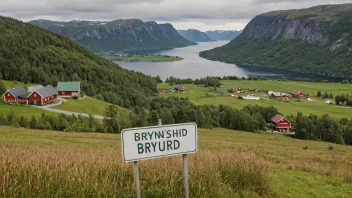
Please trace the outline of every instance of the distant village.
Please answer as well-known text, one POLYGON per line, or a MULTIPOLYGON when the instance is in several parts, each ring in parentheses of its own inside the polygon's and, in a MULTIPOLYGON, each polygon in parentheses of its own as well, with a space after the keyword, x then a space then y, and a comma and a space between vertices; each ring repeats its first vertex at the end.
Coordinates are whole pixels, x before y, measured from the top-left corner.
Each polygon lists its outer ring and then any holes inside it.
POLYGON ((80 97, 81 91, 81 82, 58 82, 56 89, 50 85, 46 86, 39 85, 35 86, 28 87, 28 91, 23 87, 13 88, 7 91, 3 94, 4 102, 7 104, 33 105, 46 105, 53 102, 57 97, 68 98, 76 98, 80 97))

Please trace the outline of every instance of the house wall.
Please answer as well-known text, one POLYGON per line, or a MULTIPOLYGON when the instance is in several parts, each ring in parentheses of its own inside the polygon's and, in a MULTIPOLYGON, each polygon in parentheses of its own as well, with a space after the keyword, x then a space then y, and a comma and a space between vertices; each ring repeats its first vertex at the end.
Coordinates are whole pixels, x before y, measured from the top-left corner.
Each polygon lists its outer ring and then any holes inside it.
POLYGON ((16 102, 16 98, 9 92, 7 92, 4 97, 4 102, 7 103, 15 103, 16 102))
POLYGON ((19 98, 17 99, 17 103, 24 105, 28 104, 27 103, 27 99, 19 98))
POLYGON ((58 96, 63 97, 72 97, 73 96, 73 92, 71 91, 59 91, 58 94, 58 96))
POLYGON ((280 128, 290 128, 291 126, 290 122, 284 119, 282 120, 277 123, 277 127, 280 128))
POLYGON ((42 98, 37 92, 33 92, 28 98, 28 102, 29 104, 33 104, 33 101, 36 101, 36 105, 37 104, 41 103, 42 98))
POLYGON ((53 96, 49 96, 45 98, 42 99, 42 104, 44 104, 42 105, 47 104, 53 101, 56 97, 54 94, 53 96))

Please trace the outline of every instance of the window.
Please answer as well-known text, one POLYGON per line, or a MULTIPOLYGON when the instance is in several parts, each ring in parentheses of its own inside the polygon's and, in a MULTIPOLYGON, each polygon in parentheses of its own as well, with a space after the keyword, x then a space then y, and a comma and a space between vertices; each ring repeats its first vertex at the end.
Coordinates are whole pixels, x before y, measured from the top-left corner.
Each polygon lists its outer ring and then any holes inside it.
POLYGON ((10 96, 12 94, 8 93, 7 96, 10 96))
POLYGON ((32 95, 35 97, 37 97, 37 94, 35 93, 32 95))
POLYGON ((63 94, 65 94, 65 92, 60 92, 63 94))

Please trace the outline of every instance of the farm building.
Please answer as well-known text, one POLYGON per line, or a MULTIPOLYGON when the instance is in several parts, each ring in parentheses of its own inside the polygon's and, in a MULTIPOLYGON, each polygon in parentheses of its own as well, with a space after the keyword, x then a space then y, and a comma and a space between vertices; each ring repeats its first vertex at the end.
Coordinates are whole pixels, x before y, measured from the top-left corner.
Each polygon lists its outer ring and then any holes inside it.
POLYGON ((228 90, 228 92, 237 93, 243 93, 243 90, 240 88, 235 88, 237 89, 232 89, 228 90))
POLYGON ((182 86, 178 85, 180 86, 176 86, 175 89, 177 91, 182 92, 186 91, 186 88, 182 86))
POLYGON ((290 132, 290 130, 292 127, 292 126, 291 122, 282 116, 278 114, 274 116, 271 120, 271 124, 274 129, 279 132, 290 132))
POLYGON ((14 103, 23 104, 27 104, 27 91, 22 87, 18 88, 16 88, 9 90, 3 94, 4 100, 4 102, 9 104, 14 103))
POLYGON ((244 96, 243 95, 242 99, 247 100, 260 100, 260 97, 255 96, 257 95, 251 94, 250 95, 244 96))
POLYGON ((31 93, 28 97, 28 103, 31 104, 39 104, 44 105, 49 103, 53 101, 57 96, 57 91, 51 86, 49 85, 42 88, 38 89, 31 93))
POLYGON ((63 97, 67 97, 78 96, 78 97, 80 96, 81 86, 81 82, 58 82, 57 87, 58 96, 63 97))
POLYGON ((271 97, 277 97, 286 98, 287 99, 291 97, 291 95, 286 93, 280 92, 276 92, 268 91, 268 96, 271 97))
POLYGON ((294 91, 293 94, 293 96, 300 98, 307 98, 307 96, 304 92, 300 91, 294 91))

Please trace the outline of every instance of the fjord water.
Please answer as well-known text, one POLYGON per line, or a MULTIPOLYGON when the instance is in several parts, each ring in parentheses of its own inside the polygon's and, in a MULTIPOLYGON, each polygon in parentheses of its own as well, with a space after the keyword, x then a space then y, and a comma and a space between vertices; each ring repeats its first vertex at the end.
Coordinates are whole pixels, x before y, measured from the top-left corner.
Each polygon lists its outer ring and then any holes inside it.
POLYGON ((114 61, 124 68, 141 72, 148 75, 155 76, 159 75, 163 79, 173 76, 179 78, 192 78, 192 79, 209 76, 236 76, 240 77, 257 76, 274 79, 280 79, 309 78, 316 78, 325 79, 334 82, 341 82, 342 78, 308 74, 294 72, 258 66, 238 65, 209 60, 199 57, 199 52, 211 49, 225 45, 229 41, 216 41, 212 42, 201 42, 197 45, 181 48, 158 51, 145 52, 151 54, 159 54, 173 56, 179 56, 185 59, 174 62, 132 62, 114 61))

